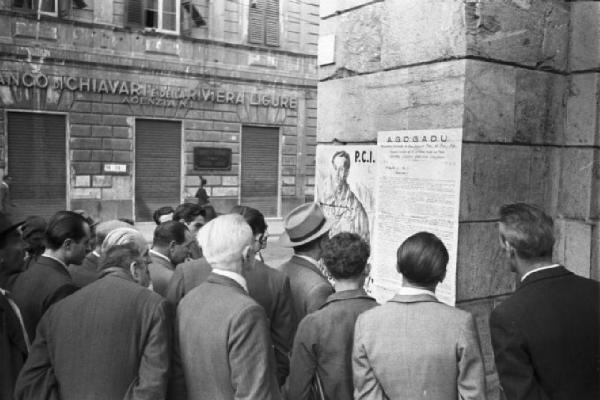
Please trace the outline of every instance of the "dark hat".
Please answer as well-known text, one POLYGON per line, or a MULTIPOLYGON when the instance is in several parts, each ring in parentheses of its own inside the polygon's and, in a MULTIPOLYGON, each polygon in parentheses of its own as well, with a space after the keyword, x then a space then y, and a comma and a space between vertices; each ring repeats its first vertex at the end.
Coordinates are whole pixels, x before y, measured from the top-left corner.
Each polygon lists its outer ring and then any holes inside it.
POLYGON ((11 231, 15 229, 19 226, 23 224, 23 220, 17 223, 13 223, 9 217, 9 216, 4 213, 0 213, 0 237, 3 236, 11 231))
POLYGON ((26 239, 32 235, 37 232, 44 233, 46 229, 47 225, 45 219, 39 216, 31 216, 26 218, 22 225, 23 239, 27 240, 26 239))
POLYGON ((296 208, 289 213, 284 220, 284 224, 285 232, 279 237, 279 244, 286 247, 296 247, 307 243, 323 235, 329 231, 331 226, 324 215, 320 206, 316 203, 306 203, 296 208))

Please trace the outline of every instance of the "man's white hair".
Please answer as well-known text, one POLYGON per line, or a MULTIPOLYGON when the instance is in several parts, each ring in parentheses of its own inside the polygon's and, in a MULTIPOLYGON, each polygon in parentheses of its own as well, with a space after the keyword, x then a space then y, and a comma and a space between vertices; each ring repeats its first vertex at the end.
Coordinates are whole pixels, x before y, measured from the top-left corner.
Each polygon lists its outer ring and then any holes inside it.
POLYGON ((148 245, 142 234, 134 228, 128 227, 123 227, 112 230, 108 233, 102 244, 101 251, 104 254, 110 248, 117 245, 134 244, 138 250, 140 254, 144 254, 148 246, 148 245))
POLYGON ((235 262, 241 259, 244 248, 249 245, 252 245, 254 240, 251 228, 242 216, 237 214, 228 214, 217 217, 202 227, 197 234, 197 239, 198 243, 202 249, 203 255, 209 264, 217 264, 221 265, 235 262))

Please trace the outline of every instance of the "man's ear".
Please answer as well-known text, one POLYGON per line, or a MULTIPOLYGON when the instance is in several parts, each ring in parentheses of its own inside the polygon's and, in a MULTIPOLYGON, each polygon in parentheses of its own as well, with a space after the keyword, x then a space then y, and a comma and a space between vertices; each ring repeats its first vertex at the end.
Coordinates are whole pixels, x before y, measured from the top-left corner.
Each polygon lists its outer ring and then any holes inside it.
POLYGON ((139 276, 138 267, 137 268, 137 263, 136 261, 132 261, 129 267, 131 275, 135 280, 138 280, 139 276))
POLYGON ((245 262, 247 262, 252 256, 251 252, 252 250, 252 246, 250 245, 246 245, 242 251, 242 256, 245 262))
POLYGON ((66 238, 63 243, 63 247, 68 250, 68 248, 69 250, 74 243, 74 242, 72 238, 66 238))

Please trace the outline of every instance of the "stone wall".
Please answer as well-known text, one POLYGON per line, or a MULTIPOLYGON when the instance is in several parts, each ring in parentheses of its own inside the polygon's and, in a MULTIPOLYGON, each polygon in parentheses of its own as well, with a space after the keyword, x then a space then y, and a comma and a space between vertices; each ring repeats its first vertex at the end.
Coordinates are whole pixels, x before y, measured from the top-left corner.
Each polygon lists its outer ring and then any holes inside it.
POLYGON ((576 2, 529 0, 500 1, 424 0, 383 0, 379 1, 337 0, 322 5, 320 37, 318 111, 317 146, 335 143, 375 143, 377 132, 382 130, 460 128, 463 132, 463 150, 456 301, 458 306, 475 314, 485 359, 490 399, 499 398, 498 381, 493 361, 488 322, 490 311, 515 289, 515 280, 499 247, 496 222, 499 205, 522 200, 543 206, 556 220, 559 241, 555 248, 555 258, 580 275, 599 278, 599 171, 598 90, 600 5, 595 2, 576 2))

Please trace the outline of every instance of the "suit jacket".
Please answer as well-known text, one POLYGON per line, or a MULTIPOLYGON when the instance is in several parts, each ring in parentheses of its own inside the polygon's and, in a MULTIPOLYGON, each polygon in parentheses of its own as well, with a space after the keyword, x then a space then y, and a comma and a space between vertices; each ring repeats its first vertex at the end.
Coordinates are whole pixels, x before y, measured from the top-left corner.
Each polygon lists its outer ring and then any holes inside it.
POLYGON ((293 312, 295 316, 294 327, 294 331, 299 323, 305 315, 319 309, 325 302, 330 295, 334 293, 333 288, 317 267, 301 257, 294 255, 290 260, 280 266, 278 269, 283 272, 289 277, 292 297, 293 312))
POLYGON ((114 268, 111 273, 54 305, 43 317, 38 330, 38 336, 32 347, 30 355, 17 381, 16 400, 58 398, 65 400, 96 399, 164 399, 169 369, 172 325, 172 316, 169 312, 170 305, 160 296, 134 282, 124 270, 114 268))
MULTIPOLYGON (((279 384, 283 384, 289 372, 289 360, 288 355, 291 349, 293 338, 293 320, 289 279, 285 275, 261 262, 256 261, 254 268, 246 273, 246 280, 250 296, 265 310, 270 328, 271 339, 274 345, 277 364, 277 373, 279 384)), ((168 286, 167 299, 177 305, 184 296, 207 279, 212 269, 203 257, 203 259, 193 260, 178 265, 168 286)))
POLYGON ((70 275, 66 268, 61 264, 55 260, 41 255, 31 266, 18 277, 13 286, 12 293, 13 298, 21 311, 25 326, 31 342, 35 339, 37 325, 45 312, 51 305, 74 292, 78 289, 74 284, 70 275))
MULTIPOLYGON (((276 368, 265 311, 232 279, 211 273, 207 280, 184 297, 177 308, 178 352, 184 373, 188 399, 226 400, 241 399, 255 400, 270 399, 280 399, 278 384, 276 378, 276 368)), ((186 398, 181 394, 171 398, 186 398)))
POLYGON ((166 297, 168 284, 172 277, 175 266, 168 260, 150 252, 150 256, 151 262, 148 266, 153 287, 153 290, 164 297, 166 297))
POLYGON ((451 400, 486 399, 484 367, 477 333, 473 317, 469 313, 441 303, 433 295, 419 294, 408 296, 397 295, 386 304, 365 312, 358 317, 355 329, 353 353, 353 368, 355 391, 355 399, 408 399, 451 400))
POLYGON ((90 252, 83 261, 81 265, 71 264, 68 269, 71 276, 75 285, 80 288, 85 286, 95 281, 101 276, 101 272, 98 265, 99 263, 99 257, 92 252, 90 252))
POLYGON ((290 370, 288 400, 309 400, 312 381, 316 371, 320 377, 326 398, 333 400, 353 400, 352 366, 351 359, 355 321, 361 313, 376 306, 376 301, 367 295, 362 289, 337 292, 331 295, 320 309, 306 316, 300 323, 294 342, 290 370))
POLYGON ((494 309, 489 319, 496 364, 502 386, 508 400, 534 399, 581 400, 600 399, 600 283, 580 277, 562 267, 558 267, 533 273, 524 280, 513 295, 494 309))
POLYGON ((12 399, 16 380, 19 373, 27 357, 28 351, 21 324, 6 296, 0 290, 0 399, 12 399))

